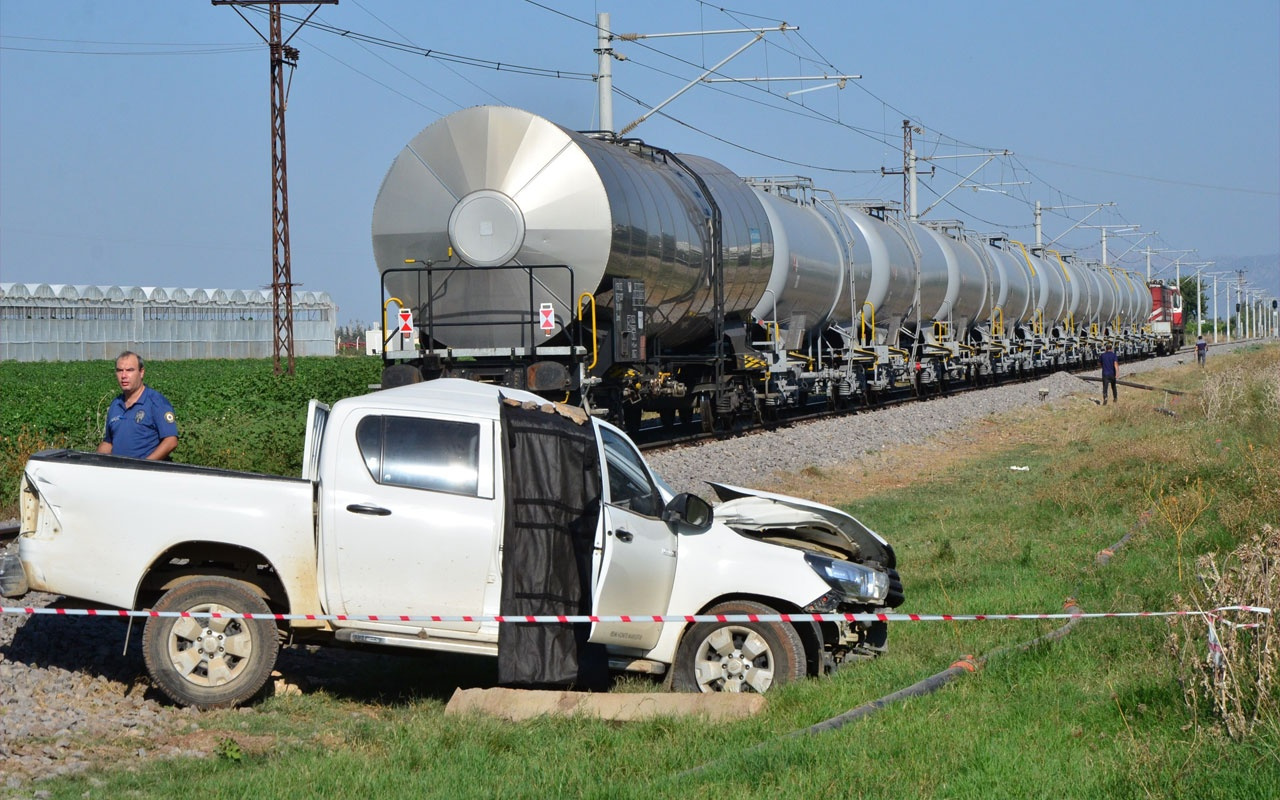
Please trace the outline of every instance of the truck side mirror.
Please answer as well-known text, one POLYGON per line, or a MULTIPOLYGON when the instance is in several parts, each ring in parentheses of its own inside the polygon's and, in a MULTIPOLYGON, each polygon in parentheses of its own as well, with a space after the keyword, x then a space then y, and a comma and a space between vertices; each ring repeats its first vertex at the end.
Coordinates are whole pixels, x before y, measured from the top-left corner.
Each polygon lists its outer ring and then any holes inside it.
POLYGON ((714 516, 712 508, 708 502, 698 496, 688 493, 682 493, 675 496, 665 507, 662 514, 662 519, 670 526, 682 525, 691 528, 696 532, 703 532, 710 528, 714 516))

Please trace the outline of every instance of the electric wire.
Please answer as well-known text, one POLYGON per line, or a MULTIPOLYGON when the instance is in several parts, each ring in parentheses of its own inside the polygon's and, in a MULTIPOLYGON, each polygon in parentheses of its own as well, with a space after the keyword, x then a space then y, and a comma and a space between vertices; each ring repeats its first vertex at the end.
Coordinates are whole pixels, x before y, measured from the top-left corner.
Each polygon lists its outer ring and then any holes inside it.
MULTIPOLYGON (((598 77, 591 73, 496 61, 417 45, 360 2, 356 6, 399 37, 401 41, 375 36, 325 22, 282 13, 281 18, 357 43, 366 53, 443 99, 459 107, 465 106, 376 54, 372 47, 386 48, 431 59, 494 100, 504 102, 488 90, 458 72, 454 65, 548 78, 593 81, 598 77)), ((0 45, 1 50, 73 55, 136 56, 216 55, 255 51, 261 45, 217 44, 177 44, 44 39, 35 37, 4 36, 0 39, 118 47, 181 47, 176 50, 135 50, 53 49, 0 45)), ((889 148, 897 145, 885 131, 863 128, 752 83, 730 84, 751 91, 743 93, 708 85, 709 89, 771 110, 837 126, 889 148)), ((763 158, 798 167, 836 174, 883 174, 883 170, 858 170, 796 160, 734 142, 667 113, 659 112, 663 118, 722 144, 763 158)), ((1046 158, 1022 156, 1027 159, 1055 165, 1159 183, 1274 197, 1280 192, 1180 181, 1085 166, 1046 158)), ((776 48, 802 62, 841 72, 803 33, 786 30, 813 55, 765 39, 765 50, 776 48)), ((1073 202, 1089 203, 1055 186, 1012 154, 1006 154, 1000 164, 1027 176, 1050 193, 1073 202)), ((935 154, 943 147, 984 148, 925 126, 929 135, 916 138, 935 154)), ((433 113, 441 113, 308 41, 308 45, 348 69, 433 113)), ((782 25, 782 20, 739 11, 697 0, 700 9, 717 11, 745 27, 747 19, 782 25)), ((918 116, 906 112, 858 81, 852 82, 858 90, 904 118, 924 124, 918 116)), ((639 40, 629 40, 629 44, 697 70, 704 67, 639 40)), ((533 0, 523 0, 527 4, 587 28, 596 29, 596 24, 533 0)), ((1007 227, 983 218, 946 197, 940 202, 964 215, 988 225, 1007 227)), ((688 80, 643 60, 628 59, 632 64, 675 79, 688 80)), ((1020 193, 1000 192, 1030 208, 1034 203, 1025 187, 1020 193)), ((961 172, 933 160, 934 171, 961 178, 961 172)), ((638 97, 615 87, 615 94, 644 107, 638 97)), ((1044 212, 1075 224, 1080 220, 1056 210, 1044 212)), ((1110 219, 1124 219, 1114 207, 1108 213, 1110 219)), ((244 7, 265 16, 268 12, 256 6, 244 7)), ((928 192, 942 196, 927 183, 920 183, 928 192)), ((1153 234, 1156 244, 1168 245, 1165 239, 1153 234)))

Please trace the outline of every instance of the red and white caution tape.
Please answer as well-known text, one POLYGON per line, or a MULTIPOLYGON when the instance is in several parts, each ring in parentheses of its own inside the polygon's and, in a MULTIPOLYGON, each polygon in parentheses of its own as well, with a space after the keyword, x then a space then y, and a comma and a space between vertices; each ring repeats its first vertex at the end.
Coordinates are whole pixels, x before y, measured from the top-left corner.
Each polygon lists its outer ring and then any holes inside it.
MULTIPOLYGON (((486 622, 536 624, 613 623, 788 622, 913 622, 1025 620, 1199 616, 1229 624, 1220 614, 1231 611, 1270 615, 1270 608, 1240 605, 1221 607, 1206 611, 1192 610, 1129 612, 1010 614, 970 614, 840 613, 647 615, 417 615, 271 614, 157 611, 149 610, 49 608, 35 607, 0 607, 1 614, 107 617, 253 619, 324 621, 479 623, 486 622)), ((1249 623, 1239 627, 1253 627, 1260 623, 1249 623)))

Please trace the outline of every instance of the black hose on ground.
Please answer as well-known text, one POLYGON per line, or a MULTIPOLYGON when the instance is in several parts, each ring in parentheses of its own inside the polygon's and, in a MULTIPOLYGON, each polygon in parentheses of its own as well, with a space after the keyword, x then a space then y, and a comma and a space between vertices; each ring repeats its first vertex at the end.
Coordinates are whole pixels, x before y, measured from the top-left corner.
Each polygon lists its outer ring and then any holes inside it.
MULTIPOLYGON (((930 694, 958 678, 981 669, 990 659, 1010 651, 1026 651, 1038 645, 1064 637, 1081 619, 1076 618, 1069 620, 1062 626, 1030 641, 1002 648, 979 657, 967 655, 944 670, 901 690, 857 707, 804 729, 791 732, 781 737, 785 739, 808 735, 813 735, 840 728, 849 723, 873 713, 886 706, 904 699, 930 694)), ((1064 606, 1065 613, 1083 613, 1073 600, 1064 606)))
MULTIPOLYGON (((1186 391, 1154 386, 1123 380, 1118 380, 1115 382, 1119 385, 1152 391, 1162 391, 1166 393, 1180 396, 1188 394, 1186 391)), ((1103 378, 1096 376, 1077 376, 1082 380, 1094 382, 1101 382, 1103 378)))
MULTIPOLYGON (((978 657, 966 655, 943 670, 912 685, 844 712, 816 724, 782 735, 779 740, 818 734, 837 729, 899 701, 932 693, 965 674, 974 673, 992 658, 1012 651, 1023 652, 1042 644, 1064 638, 1081 619, 1074 617, 1058 628, 1026 642, 1001 648, 978 657)), ((1152 511, 1142 513, 1121 539, 1095 556, 1095 565, 1106 566, 1114 553, 1151 519, 1152 511)), ((675 774, 676 778, 702 772, 719 762, 711 762, 675 774)), ((1083 613, 1074 600, 1070 598, 1064 605, 1065 613, 1083 613)), ((768 746, 773 741, 764 741, 750 748, 745 752, 752 752, 768 746)))

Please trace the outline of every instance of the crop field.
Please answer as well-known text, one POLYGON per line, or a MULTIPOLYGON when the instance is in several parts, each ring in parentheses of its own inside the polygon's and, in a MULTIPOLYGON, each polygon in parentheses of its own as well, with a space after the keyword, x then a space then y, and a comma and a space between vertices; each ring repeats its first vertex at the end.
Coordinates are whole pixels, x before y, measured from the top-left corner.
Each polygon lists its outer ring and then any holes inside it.
MULTIPOLYGON (((288 476, 300 472, 307 400, 315 398, 329 404, 343 397, 363 393, 380 379, 381 359, 358 357, 313 357, 296 359, 294 376, 274 375, 272 360, 193 360, 147 363, 146 384, 164 393, 175 407, 181 438, 172 460, 288 476)), ((94 449, 101 440, 108 405, 119 392, 112 361, 30 363, 0 362, 0 424, 0 519, 14 516, 21 467, 30 453, 49 448, 94 449)))
MULTIPOLYGON (((1209 627, 1202 617, 1084 619, 1060 640, 1026 644, 1062 626, 1061 620, 893 623, 886 656, 769 692, 763 714, 733 723, 684 718, 625 723, 549 717, 523 722, 444 714, 454 688, 494 685, 496 670, 481 658, 396 652, 376 673, 267 698, 250 709, 201 713, 151 748, 180 748, 182 756, 133 764, 139 741, 123 735, 93 743, 106 757, 100 770, 33 783, 21 797, 170 797, 198 786, 207 798, 256 797, 627 798, 746 797, 795 798, 1268 798, 1280 797, 1280 631, 1274 617, 1249 616, 1257 628, 1209 627), (803 731, 938 673, 968 655, 983 665, 934 693, 884 705, 878 712, 813 735, 803 731)), ((1280 349, 1272 344, 1142 376, 1143 383, 1187 391, 1172 414, 1151 394, 1126 393, 1124 403, 1101 407, 1082 397, 1027 407, 894 453, 852 457, 843 467, 776 476, 781 492, 809 487, 885 533, 897 550, 908 601, 900 611, 927 614, 1058 612, 1069 599, 1086 613, 1207 609, 1236 604, 1280 606, 1280 349)), ((296 379, 273 378, 268 364, 225 365, 226 371, 160 364, 148 381, 170 395, 191 432, 211 426, 204 444, 183 440, 184 457, 243 459, 213 464, 293 472, 300 457, 301 402, 364 389, 378 362, 301 363, 296 379), (243 412, 246 430, 288 428, 253 440, 233 432, 243 412)), ((92 444, 113 385, 108 364, 0 366, 5 402, 4 430, 92 444), (26 403, 44 399, 62 382, 80 392, 59 418, 38 423, 10 413, 10 382, 20 379, 26 403), (96 385, 82 391, 75 374, 96 385)), ((645 679, 627 678, 612 691, 652 691, 645 679)))

